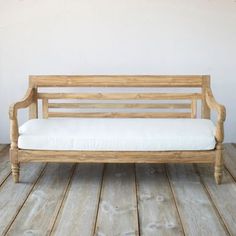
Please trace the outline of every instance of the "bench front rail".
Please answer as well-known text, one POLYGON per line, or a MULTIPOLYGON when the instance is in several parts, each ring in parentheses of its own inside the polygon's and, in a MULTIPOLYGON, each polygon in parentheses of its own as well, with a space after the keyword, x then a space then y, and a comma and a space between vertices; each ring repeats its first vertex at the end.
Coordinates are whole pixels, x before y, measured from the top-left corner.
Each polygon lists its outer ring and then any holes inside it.
POLYGON ((13 177, 15 182, 19 182, 20 162, 76 162, 80 163, 84 162, 95 163, 214 163, 215 167, 215 179, 217 184, 220 184, 222 179, 223 159, 222 155, 224 135, 225 107, 217 103, 212 93, 210 86, 210 76, 30 76, 30 81, 28 90, 24 98, 11 106, 9 111, 10 121, 10 131, 11 143, 10 154, 13 177), (197 118, 199 111, 198 107, 200 102, 201 108, 200 117, 206 119, 210 119, 211 110, 217 111, 216 131, 215 135, 216 145, 214 150, 200 151, 88 151, 64 151, 32 150, 24 150, 18 148, 18 139, 19 135, 17 113, 19 109, 29 108, 29 119, 35 119, 39 117, 38 104, 41 99, 42 103, 42 117, 45 119, 52 117, 78 117, 103 118, 197 118), (82 92, 78 93, 44 92, 38 91, 44 87, 48 88, 67 87, 94 87, 98 90, 102 87, 111 89, 116 88, 125 88, 126 92, 82 92), (181 89, 198 89, 198 92, 173 92, 163 93, 164 88, 170 89, 174 88, 181 89), (151 88, 152 92, 127 92, 127 88, 132 88, 139 89, 147 89, 151 88), (161 88, 161 92, 152 91, 155 88, 161 88), (76 109, 81 110, 86 109, 86 112, 75 112, 76 109))

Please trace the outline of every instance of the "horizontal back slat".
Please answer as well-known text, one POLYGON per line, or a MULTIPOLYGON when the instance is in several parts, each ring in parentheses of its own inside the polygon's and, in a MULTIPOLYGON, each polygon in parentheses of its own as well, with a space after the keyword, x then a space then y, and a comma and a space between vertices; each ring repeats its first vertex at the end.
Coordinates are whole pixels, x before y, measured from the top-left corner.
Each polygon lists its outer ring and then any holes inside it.
POLYGON ((191 118, 191 113, 184 113, 164 112, 160 113, 154 112, 156 113, 147 112, 143 113, 139 112, 138 113, 132 112, 133 113, 117 112, 103 112, 105 113, 99 112, 77 113, 75 112, 49 112, 48 115, 48 117, 70 117, 89 118, 191 118))
POLYGON ((47 98, 48 99, 77 99, 96 100, 169 100, 196 99, 201 99, 203 94, 199 93, 38 93, 38 98, 41 99, 47 98))
POLYGON ((144 104, 138 103, 49 103, 48 106, 50 108, 64 108, 69 109, 82 108, 86 109, 90 108, 103 109, 122 109, 126 108, 131 109, 189 109, 193 106, 189 103, 165 103, 161 104, 147 103, 142 103, 144 104))
POLYGON ((142 118, 196 118, 198 113, 198 103, 203 105, 204 108, 202 114, 206 114, 206 109, 204 93, 205 89, 209 86, 210 80, 210 76, 200 75, 176 75, 152 76, 148 75, 136 76, 135 75, 129 76, 106 75, 92 76, 58 76, 30 76, 30 86, 34 88, 40 88, 37 92, 37 99, 42 100, 43 114, 43 118, 54 117, 91 117, 142 118), (82 87, 77 90, 72 87, 82 87), (138 87, 140 87, 140 92, 136 92, 138 87), (72 89, 64 88, 62 87, 71 87, 72 89), (46 86, 51 88, 45 90, 46 86), (56 87, 61 87, 57 90, 56 87), (113 87, 111 90, 109 87, 113 87))
POLYGON ((173 75, 153 76, 149 75, 135 76, 136 75, 130 76, 122 76, 124 75, 116 76, 111 75, 105 76, 106 75, 92 76, 56 76, 58 75, 50 76, 52 75, 46 76, 30 76, 30 86, 35 88, 40 87, 202 87, 203 85, 204 76, 198 75, 181 75, 181 76, 173 75))

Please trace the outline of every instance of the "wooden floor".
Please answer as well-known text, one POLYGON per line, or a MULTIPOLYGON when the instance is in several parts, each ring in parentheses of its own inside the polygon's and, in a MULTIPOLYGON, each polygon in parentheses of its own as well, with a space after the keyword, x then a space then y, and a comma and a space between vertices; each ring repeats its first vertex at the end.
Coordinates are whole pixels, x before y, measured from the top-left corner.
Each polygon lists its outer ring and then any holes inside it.
POLYGON ((145 235, 151 236, 168 235, 188 235, 192 236, 209 235, 236 235, 236 146, 232 144, 225 144, 225 166, 223 184, 217 187, 213 178, 213 169, 211 165, 173 164, 169 165, 127 164, 82 164, 78 165, 72 164, 23 164, 21 168, 21 184, 14 184, 11 176, 8 153, 8 147, 0 144, 0 235, 40 235, 85 236, 89 235, 106 236, 122 236, 145 235))

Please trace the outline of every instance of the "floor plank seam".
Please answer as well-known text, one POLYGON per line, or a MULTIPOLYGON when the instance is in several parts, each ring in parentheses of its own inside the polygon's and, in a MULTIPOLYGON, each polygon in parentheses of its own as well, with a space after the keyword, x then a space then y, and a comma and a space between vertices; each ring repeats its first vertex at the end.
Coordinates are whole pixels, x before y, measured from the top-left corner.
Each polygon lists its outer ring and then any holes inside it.
POLYGON ((99 211, 100 204, 101 200, 101 197, 103 189, 104 180, 105 170, 107 166, 108 165, 104 163, 103 166, 103 168, 101 182, 100 186, 101 186, 100 188, 98 200, 96 214, 95 218, 94 229, 91 231, 93 231, 93 235, 95 235, 97 227, 97 222, 99 211))
POLYGON ((139 190, 138 187, 137 176, 136 169, 136 165, 134 162, 133 166, 134 164, 134 179, 135 185, 136 201, 137 216, 138 230, 138 234, 139 236, 141 235, 140 224, 139 210, 139 206, 138 191, 139 190))
MULTIPOLYGON (((236 176, 232 175, 232 174, 227 165, 225 164, 224 163, 224 167, 226 171, 227 171, 234 181, 236 184, 236 176)), ((226 149, 223 151, 227 152, 227 156, 228 154, 231 158, 232 156, 226 149)), ((231 145, 235 147, 236 150, 236 145, 236 144, 233 144, 231 145)))
POLYGON ((55 226, 56 222, 61 210, 67 196, 69 192, 70 187, 72 183, 72 180, 77 166, 75 163, 71 172, 71 175, 67 184, 64 191, 61 201, 58 205, 59 205, 58 209, 53 222, 49 233, 49 236, 52 235, 53 230, 55 226))
POLYGON ((187 235, 185 231, 181 216, 178 206, 175 194, 171 183, 167 168, 166 164, 164 164, 165 175, 166 175, 170 188, 174 202, 176 209, 179 219, 182 229, 184 236, 187 235))
POLYGON ((1 182, 0 183, 0 190, 4 184, 9 177, 10 175, 11 177, 11 169, 6 176, 5 178, 4 176, 4 180, 1 182))
POLYGON ((42 176, 45 171, 47 164, 47 162, 44 167, 42 169, 38 177, 32 186, 30 190, 22 204, 18 209, 16 213, 16 214, 12 220, 9 224, 9 225, 6 229, 4 234, 2 235, 6 236, 9 231, 11 227, 18 215, 25 204, 31 193, 35 187, 37 183, 42 176))
POLYGON ((232 236, 232 235, 229 230, 217 207, 211 195, 210 191, 209 191, 207 186, 206 186, 204 181, 203 178, 202 178, 198 168, 197 164, 193 164, 194 168, 196 172, 199 177, 199 180, 202 185, 205 192, 215 212, 221 224, 225 230, 228 235, 232 236))

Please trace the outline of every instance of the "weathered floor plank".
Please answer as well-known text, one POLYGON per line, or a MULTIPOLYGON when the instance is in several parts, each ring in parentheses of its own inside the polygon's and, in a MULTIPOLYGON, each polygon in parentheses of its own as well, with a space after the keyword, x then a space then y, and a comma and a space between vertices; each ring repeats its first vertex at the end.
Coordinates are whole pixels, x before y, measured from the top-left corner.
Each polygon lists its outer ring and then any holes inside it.
POLYGON ((203 235, 209 235, 220 236, 227 235, 227 231, 225 229, 222 225, 208 197, 193 166, 189 164, 171 164, 167 166, 167 167, 171 185, 175 196, 181 219, 186 235, 196 236, 203 235))
POLYGON ((137 208, 136 190, 134 170, 134 165, 118 164, 108 164, 105 169, 104 178, 102 189, 97 221, 96 230, 95 235, 100 236, 127 235, 139 235, 138 223, 137 208))
POLYGON ((21 172, 20 183, 16 184, 13 181, 12 176, 9 176, 0 188, 0 235, 4 235, 7 230, 11 224, 19 210, 20 210, 22 205, 33 187, 35 182, 38 178, 43 169, 44 164, 39 164, 33 163, 35 164, 29 163, 31 164, 21 164, 21 172))
POLYGON ((39 180, 35 186, 15 220, 8 231, 8 235, 48 235, 50 232, 57 214, 66 190, 70 179, 73 172, 74 165, 70 164, 48 164, 42 176, 39 180))
POLYGON ((183 235, 183 231, 182 227, 171 190, 163 165, 138 164, 136 167, 136 178, 138 190, 137 192, 139 213, 140 231, 141 235, 146 236, 150 236, 163 235, 167 236, 178 235, 183 235))
POLYGON ((0 155, 2 151, 6 151, 4 150, 10 145, 6 144, 0 144, 0 155))
POLYGON ((68 190, 68 193, 64 201, 53 230, 52 235, 64 236, 65 235, 75 236, 80 235, 92 236, 94 233, 94 229, 96 221, 97 212, 99 201, 102 180, 103 170, 103 164, 81 164, 77 166, 77 167, 72 180, 71 185, 68 190))
POLYGON ((236 235, 236 226, 235 222, 236 216, 236 184, 232 177, 230 175, 227 170, 225 171, 224 172, 224 179, 222 184, 220 185, 216 185, 215 182, 214 178, 214 174, 212 166, 206 165, 197 165, 197 168, 199 172, 203 182, 210 195, 211 198, 219 212, 227 228, 231 235, 236 235))
MULTIPOLYGON (((226 167, 234 178, 236 181, 236 149, 235 145, 231 144, 225 144, 224 147, 225 147, 224 154, 224 162, 226 167)), ((224 181, 224 177, 223 175, 223 179, 224 181)))
POLYGON ((0 148, 1 149, 0 154, 0 186, 9 175, 11 173, 10 162, 8 148, 7 150, 6 145, 1 145, 0 148), (2 146, 2 150, 1 148, 2 146))

